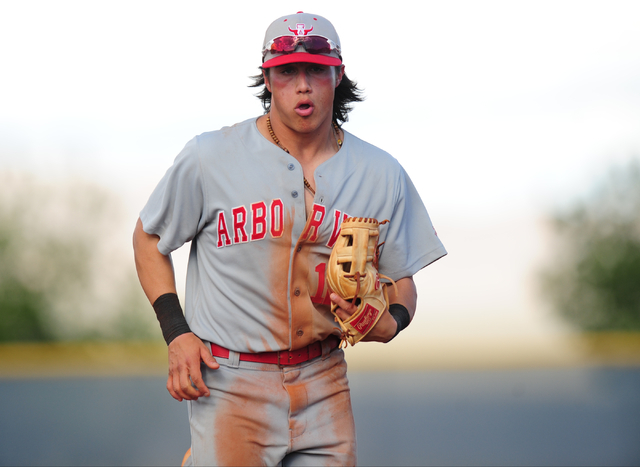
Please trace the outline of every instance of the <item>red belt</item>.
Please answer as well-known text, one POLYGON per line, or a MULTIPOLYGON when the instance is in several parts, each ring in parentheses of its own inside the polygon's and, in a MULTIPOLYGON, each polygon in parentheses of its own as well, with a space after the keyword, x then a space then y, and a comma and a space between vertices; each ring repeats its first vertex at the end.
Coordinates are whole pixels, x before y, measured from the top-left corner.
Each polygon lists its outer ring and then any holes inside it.
MULTIPOLYGON (((331 351, 338 347, 340 340, 337 336, 330 335, 325 341, 318 341, 311 344, 306 347, 292 351, 281 351, 254 353, 239 353, 239 360, 241 361, 285 365, 292 365, 302 363, 318 357, 322 355, 322 346, 323 342, 328 342, 331 351)), ((211 349, 213 357, 229 358, 229 350, 211 342, 211 349)))

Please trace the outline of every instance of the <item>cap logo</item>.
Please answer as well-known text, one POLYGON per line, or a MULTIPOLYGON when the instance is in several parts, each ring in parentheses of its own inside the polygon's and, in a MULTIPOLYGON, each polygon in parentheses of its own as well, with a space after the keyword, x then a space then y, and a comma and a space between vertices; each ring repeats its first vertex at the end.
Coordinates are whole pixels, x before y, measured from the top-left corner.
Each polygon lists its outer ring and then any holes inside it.
POLYGON ((314 29, 312 25, 310 29, 305 29, 305 24, 303 23, 297 23, 296 25, 296 29, 292 29, 290 26, 288 29, 297 36, 305 36, 314 29))

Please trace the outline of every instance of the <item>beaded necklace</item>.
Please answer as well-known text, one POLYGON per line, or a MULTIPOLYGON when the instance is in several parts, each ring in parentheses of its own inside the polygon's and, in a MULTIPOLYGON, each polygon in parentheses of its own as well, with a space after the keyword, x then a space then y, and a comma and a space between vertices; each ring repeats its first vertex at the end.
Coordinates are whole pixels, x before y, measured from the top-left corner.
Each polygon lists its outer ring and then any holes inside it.
MULTIPOLYGON (((267 116, 267 124, 268 130, 274 142, 283 150, 287 153, 290 154, 289 150, 281 144, 275 133, 272 128, 270 118, 270 113, 267 116)), ((338 135, 339 128, 336 122, 332 121, 333 125, 334 132, 339 149, 342 147, 343 142, 338 135)), ((315 195, 315 191, 310 185, 307 179, 303 175, 303 179, 305 187, 314 197, 315 195)))

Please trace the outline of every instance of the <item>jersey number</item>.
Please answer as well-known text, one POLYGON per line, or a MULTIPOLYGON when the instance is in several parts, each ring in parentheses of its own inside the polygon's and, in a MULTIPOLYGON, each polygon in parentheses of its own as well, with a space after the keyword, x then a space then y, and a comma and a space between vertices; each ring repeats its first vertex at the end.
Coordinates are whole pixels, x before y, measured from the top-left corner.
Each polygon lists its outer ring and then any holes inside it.
POLYGON ((311 297, 311 301, 318 304, 329 305, 331 304, 328 287, 325 291, 325 283, 326 263, 321 263, 316 266, 315 270, 318 275, 318 284, 317 291, 315 295, 311 297))

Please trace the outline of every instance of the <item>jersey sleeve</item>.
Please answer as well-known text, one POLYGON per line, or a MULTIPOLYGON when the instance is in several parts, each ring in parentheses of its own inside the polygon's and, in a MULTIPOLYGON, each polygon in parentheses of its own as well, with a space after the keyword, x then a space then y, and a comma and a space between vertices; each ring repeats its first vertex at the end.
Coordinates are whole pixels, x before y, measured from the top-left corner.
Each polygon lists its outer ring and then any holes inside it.
POLYGON ((204 225, 204 204, 206 199, 198 149, 198 140, 194 137, 182 150, 152 193, 147 203, 140 214, 144 232, 160 236, 158 249, 164 256, 168 254, 194 238, 204 225))
MULTIPOLYGON (((400 168, 394 195, 396 199, 394 210, 383 239, 384 243, 381 250, 379 264, 381 273, 396 280, 413 275, 426 266, 447 254, 446 250, 437 235, 424 204, 410 178, 404 169, 400 168)), ((385 226, 381 226, 381 234, 384 233, 385 226)))

